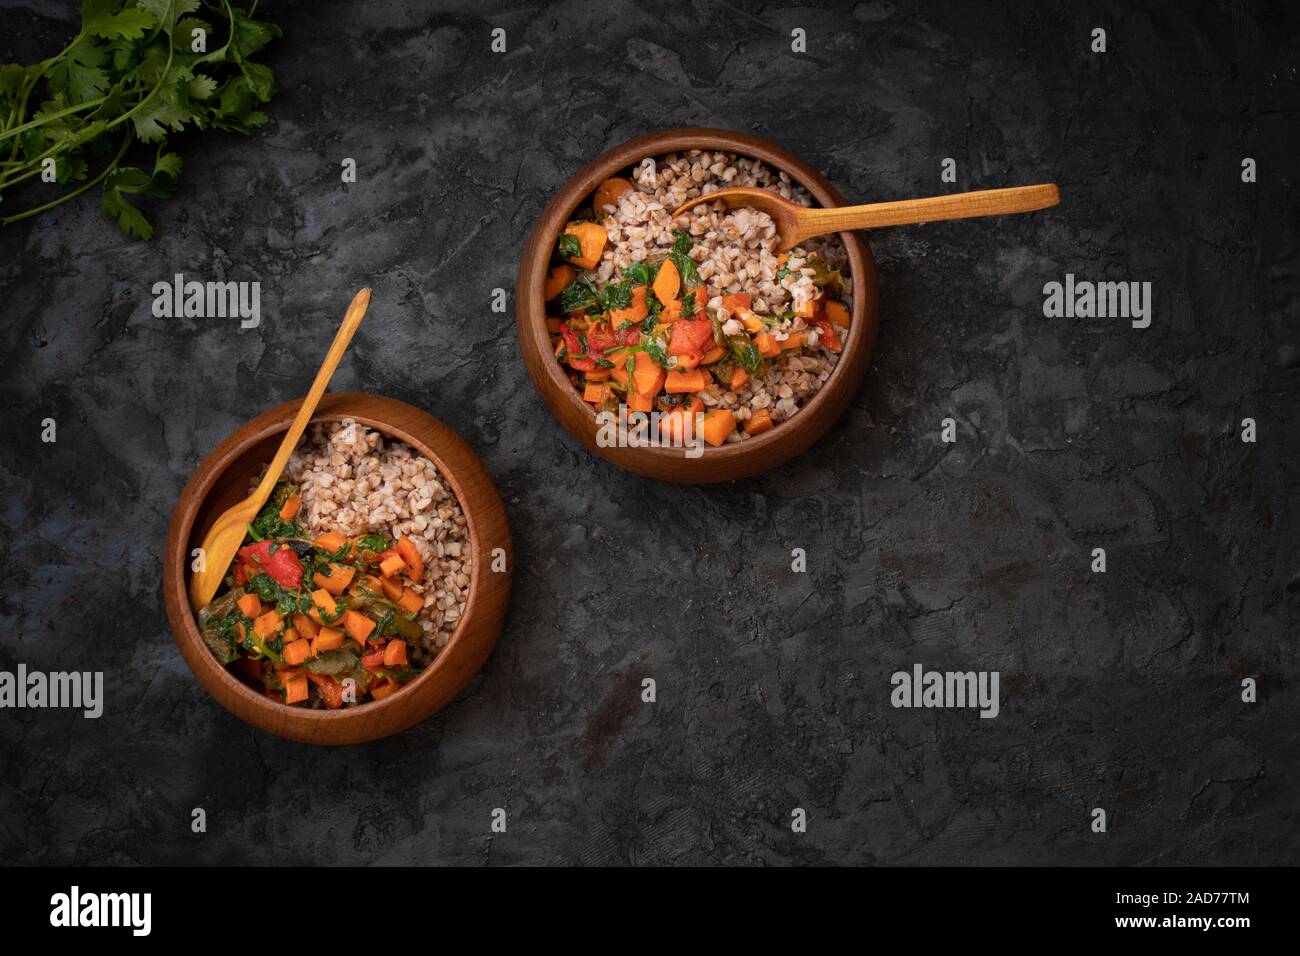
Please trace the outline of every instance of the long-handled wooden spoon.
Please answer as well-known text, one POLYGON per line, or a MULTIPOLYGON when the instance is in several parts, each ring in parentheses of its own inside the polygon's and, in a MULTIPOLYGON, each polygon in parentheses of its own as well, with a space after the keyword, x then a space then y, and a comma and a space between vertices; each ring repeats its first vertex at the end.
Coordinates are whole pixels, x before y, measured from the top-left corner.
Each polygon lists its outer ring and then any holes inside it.
POLYGON ((309 391, 284 437, 269 467, 252 494, 220 515, 208 531, 202 543, 203 570, 192 573, 189 589, 190 602, 196 612, 208 604, 214 596, 246 534, 248 526, 255 518, 271 494, 291 454, 298 444, 308 423, 367 310, 371 294, 371 288, 363 288, 354 297, 309 391))
POLYGON ((1058 187, 1053 184, 1036 185, 978 191, 927 198, 842 207, 812 208, 798 206, 767 190, 755 188, 728 188, 695 198, 679 207, 673 214, 674 220, 695 205, 721 200, 730 208, 749 207, 768 213, 775 222, 780 240, 778 251, 786 251, 813 237, 833 232, 936 221, 1021 213, 1052 207, 1059 203, 1058 187))

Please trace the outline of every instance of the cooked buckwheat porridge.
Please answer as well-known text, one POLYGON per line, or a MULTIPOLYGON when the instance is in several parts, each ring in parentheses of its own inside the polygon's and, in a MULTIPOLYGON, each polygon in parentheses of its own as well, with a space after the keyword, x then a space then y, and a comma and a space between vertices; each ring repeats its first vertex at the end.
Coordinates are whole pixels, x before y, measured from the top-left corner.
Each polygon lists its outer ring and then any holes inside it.
POLYGON ((607 179, 593 194, 589 216, 569 222, 557 243, 556 260, 546 282, 545 295, 556 317, 547 319, 557 358, 584 399, 601 411, 614 411, 623 403, 633 412, 704 413, 703 436, 711 445, 739 442, 769 430, 797 413, 828 379, 838 359, 852 313, 845 247, 837 235, 816 238, 786 253, 777 253, 777 228, 768 214, 750 208, 728 209, 721 201, 697 205, 674 222, 672 211, 690 199, 732 186, 766 188, 802 206, 813 205, 805 189, 757 160, 727 153, 694 150, 641 160, 626 176, 607 179))

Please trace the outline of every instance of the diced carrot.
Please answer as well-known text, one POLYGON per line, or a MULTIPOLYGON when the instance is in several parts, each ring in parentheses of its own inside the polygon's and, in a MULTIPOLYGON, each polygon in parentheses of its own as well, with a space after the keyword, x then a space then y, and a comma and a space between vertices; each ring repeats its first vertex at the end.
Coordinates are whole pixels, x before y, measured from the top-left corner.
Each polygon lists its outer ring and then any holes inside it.
POLYGON ((799 303, 793 310, 796 316, 807 319, 812 317, 816 312, 818 304, 818 300, 814 299, 808 299, 799 303))
POLYGON ((694 354, 687 354, 677 356, 677 369, 682 370, 689 371, 699 366, 701 360, 699 356, 694 354))
POLYGON ((306 615, 299 613, 295 613, 292 617, 293 626, 303 637, 312 638, 318 634, 320 627, 316 622, 306 615))
POLYGON ((762 320, 751 312, 747 311, 741 314, 740 319, 747 332, 752 334, 763 331, 765 325, 762 320))
POLYGON ((322 588, 312 592, 311 596, 313 603, 313 607, 308 616, 317 623, 322 625, 326 624, 325 618, 335 619, 337 614, 337 603, 332 595, 322 588))
POLYGON ((637 286, 632 291, 631 301, 628 307, 619 309, 611 309, 610 314, 610 319, 613 325, 617 326, 625 322, 640 322, 650 313, 646 301, 646 286, 637 286))
POLYGON ((299 513, 301 506, 301 496, 297 494, 292 494, 286 498, 279 513, 280 520, 287 522, 291 520, 299 513))
POLYGON ((605 180, 595 191, 593 195, 593 205, 597 213, 603 213, 604 208, 608 206, 617 208, 619 199, 623 193, 634 189, 632 182, 624 177, 612 177, 605 180))
POLYGON ((671 369, 667 374, 665 380, 665 390, 670 394, 681 394, 700 391, 707 387, 707 381, 702 370, 697 369, 687 372, 681 372, 671 369))
POLYGON ((305 676, 304 670, 300 667, 277 664, 275 667, 276 675, 280 679, 281 683, 301 677, 305 676))
POLYGON ((285 691, 285 704, 293 704, 306 701, 308 697, 308 682, 305 676, 300 676, 282 684, 285 691))
POLYGON ((385 646, 383 659, 385 666, 404 666, 408 663, 406 642, 401 639, 394 639, 385 646))
POLYGON ((736 421, 732 412, 726 409, 715 409, 705 413, 703 427, 703 436, 706 442, 715 447, 721 446, 735 429, 736 421))
POLYGON ((780 354, 781 346, 770 333, 765 331, 759 333, 754 339, 754 344, 762 355, 769 357, 773 357, 780 354))
POLYGON ((806 335, 802 333, 791 333, 785 341, 780 343, 782 350, 793 350, 802 347, 806 341, 806 335))
POLYGON ((399 537, 396 546, 399 555, 411 570, 411 581, 424 581, 424 558, 420 558, 420 549, 415 547, 415 542, 407 537, 399 537))
POLYGON ((698 394, 692 396, 687 410, 693 413, 705 411, 705 406, 703 401, 698 394))
POLYGON ((747 370, 745 368, 737 366, 733 370, 729 381, 728 386, 731 391, 735 391, 741 388, 748 381, 749 377, 747 370))
POLYGON ((300 639, 302 636, 297 630, 291 627, 287 627, 281 636, 285 644, 300 639))
POLYGON ((380 583, 384 595, 391 601, 395 602, 399 600, 404 590, 403 586, 399 581, 387 579, 383 579, 380 583))
POLYGON ((262 606, 260 600, 257 595, 249 593, 240 597, 236 603, 240 611, 248 618, 254 620, 262 614, 262 606))
POLYGON ((676 300, 680 289, 680 274, 674 262, 670 259, 666 259, 660 267, 652 287, 654 293, 659 302, 665 306, 676 300))
POLYGON ((611 370, 603 368, 597 368, 584 373, 588 383, 602 383, 610 378, 611 370))
POLYGON ((566 264, 561 264, 550 271, 544 283, 544 297, 547 302, 554 299, 569 285, 576 279, 577 273, 573 266, 566 264))
MULTIPOLYGON (((665 303, 661 318, 664 323, 673 323, 688 313, 681 299, 665 303)), ((702 317, 707 303, 707 293, 704 286, 698 286, 683 298, 694 298, 694 307, 692 311, 692 317, 702 317)))
POLYGON ((425 569, 424 562, 417 547, 413 541, 407 537, 399 537, 395 544, 396 550, 407 566, 412 580, 418 582, 423 579, 425 569))
POLYGON ((654 410, 655 394, 642 394, 633 392, 628 395, 628 403, 629 411, 636 412, 650 412, 654 410))
POLYGON ((344 638, 344 633, 340 629, 329 627, 320 628, 318 635, 314 640, 314 649, 318 651, 335 649, 342 645, 344 638))
POLYGON ((661 390, 665 382, 666 370, 642 354, 637 360, 632 375, 635 394, 653 396, 661 390))
POLYGON ((743 309, 747 310, 751 308, 752 301, 750 293, 730 293, 722 296, 721 302, 722 308, 726 309, 728 312, 735 313, 743 309))
POLYGON ((254 622, 253 628, 255 635, 264 639, 275 635, 280 629, 283 619, 278 612, 273 609, 259 616, 254 622))
POLYGON ((619 370, 624 369, 630 357, 631 353, 624 349, 605 355, 606 360, 611 362, 614 370, 619 370))
POLYGON ((719 346, 716 346, 704 354, 700 360, 700 364, 707 365, 715 363, 725 356, 726 350, 719 346))
POLYGON ((563 232, 577 237, 580 249, 580 255, 569 259, 573 264, 584 269, 593 269, 599 261, 608 239, 608 234, 604 226, 594 222, 570 222, 563 232))
POLYGON ((412 614, 419 612, 423 606, 423 597, 416 592, 408 588, 404 590, 403 594, 396 602, 397 606, 407 613, 412 614))
POLYGON ((583 395, 583 400, 590 403, 599 404, 604 400, 606 389, 602 384, 593 383, 586 386, 583 395))
POLYGON ((396 682, 391 680, 385 680, 381 682, 373 682, 370 687, 370 695, 373 700, 380 700, 390 695, 397 690, 400 685, 396 682))
POLYGON ((338 564, 330 564, 331 573, 328 577, 317 571, 314 576, 314 583, 323 588, 333 595, 337 596, 342 594, 350 584, 355 573, 355 569, 351 566, 338 564))
POLYGON ((760 434, 772 428, 773 424, 769 410, 765 408, 753 412, 745 424, 744 430, 751 435, 755 435, 760 434))
POLYGON ((284 645, 283 654, 284 661, 288 664, 293 665, 301 664, 311 656, 311 643, 304 638, 284 645))
POLYGON ((321 534, 314 540, 313 544, 318 548, 332 554, 337 553, 344 545, 348 543, 348 538, 339 532, 332 531, 321 534))
POLYGON ((826 317, 829 321, 837 325, 847 327, 851 325, 851 313, 845 304, 837 301, 829 300, 824 302, 824 309, 826 317))
POLYGON ((611 378, 617 384, 627 387, 629 382, 629 375, 625 368, 616 368, 609 371, 611 378))
POLYGON ((375 627, 375 622, 359 612, 350 609, 343 612, 342 622, 347 634, 363 646, 375 627))
POLYGON ((400 556, 394 554, 381 562, 380 567, 381 574, 385 577, 391 577, 398 573, 406 570, 407 566, 400 556))

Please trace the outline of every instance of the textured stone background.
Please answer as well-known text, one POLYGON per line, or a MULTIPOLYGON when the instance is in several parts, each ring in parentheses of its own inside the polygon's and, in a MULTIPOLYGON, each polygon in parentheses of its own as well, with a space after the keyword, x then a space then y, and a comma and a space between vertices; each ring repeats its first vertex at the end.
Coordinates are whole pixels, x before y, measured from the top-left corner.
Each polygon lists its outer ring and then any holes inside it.
MULTIPOLYGON (((634 4, 620 0, 515 7, 487 16, 479 3, 263 3, 287 33, 269 55, 281 89, 259 134, 186 136, 180 194, 150 211, 159 229, 152 243, 126 241, 88 199, 1 232, 0 667, 104 670, 111 686, 103 719, 29 710, 0 712, 0 859, 6 862, 903 863, 1297 863, 1297 783, 1297 399, 1300 395, 1297 22, 1281 2, 1142 11, 1064 3, 634 4), (818 445, 782 470, 729 486, 685 489, 627 475, 583 451, 544 410, 517 355, 512 316, 489 311, 490 289, 511 286, 526 233, 553 190, 596 153, 634 134, 680 124, 752 129, 806 156, 850 197, 864 201, 1051 180, 1061 183, 1064 205, 1043 215, 885 230, 872 237, 882 288, 882 332, 869 377, 850 411, 818 445), (513 524, 518 568, 508 626, 488 666, 455 704, 415 729, 373 745, 327 751, 255 732, 216 705, 189 674, 170 638, 159 595, 161 545, 177 494, 202 457, 250 415, 302 393, 351 293, 373 283, 377 300, 334 385, 396 396, 429 409, 469 439, 497 481, 513 524), (891 709, 889 675, 913 665, 1002 671, 1002 715, 891 709), (151 317, 149 286, 179 271, 192 278, 261 280, 264 325, 151 317), (1155 321, 1044 319, 1041 286, 1070 270, 1082 278, 1153 281, 1155 321), (1235 429, 1245 416, 1258 420, 1259 443, 1242 444, 1235 429), (1088 53, 1091 27, 1108 29, 1110 53, 1088 53), (508 29, 509 54, 488 53, 491 27, 508 29), (1239 680, 1258 677, 1260 702, 1240 703, 1239 680), (1110 833, 1089 833, 1089 811, 1108 809, 1110 833), (339 184, 342 157, 357 158, 359 183, 339 184), (490 836, 489 813, 508 809, 509 833, 490 836), (1089 551, 1107 548, 1109 573, 1089 573, 1089 551), (642 676, 658 680, 658 704, 638 701, 642 676), (939 162, 958 160, 958 186, 939 183, 939 162), (1242 156, 1259 160, 1259 183, 1240 182, 1242 156), (960 422, 957 445, 939 443, 940 420, 960 422), (790 573, 791 547, 808 550, 808 574, 790 573), (57 445, 37 440, 45 416, 58 419, 57 445), (808 54, 788 50, 794 26, 808 30, 808 54), (190 833, 190 808, 202 806, 210 832, 190 833), (794 806, 809 811, 806 835, 788 828, 794 806)), ((69 38, 75 4, 2 0, 0 62, 48 57, 69 38)))

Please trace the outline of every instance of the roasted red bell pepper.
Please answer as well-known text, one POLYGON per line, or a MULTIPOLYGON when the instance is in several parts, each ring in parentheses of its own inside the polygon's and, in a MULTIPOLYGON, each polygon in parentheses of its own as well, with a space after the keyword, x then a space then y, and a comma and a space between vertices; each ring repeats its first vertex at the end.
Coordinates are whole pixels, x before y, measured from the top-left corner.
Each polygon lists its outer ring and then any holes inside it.
POLYGON ((701 356, 714 346, 714 335, 712 323, 706 318, 694 319, 683 318, 674 323, 668 349, 670 355, 701 356))
POLYGON ((833 325, 826 318, 812 322, 812 326, 819 331, 819 346, 838 353, 843 349, 838 333, 833 325))
POLYGON ((292 548, 269 541, 262 541, 240 548, 237 554, 237 563, 234 577, 237 584, 245 584, 250 578, 263 571, 280 587, 292 590, 300 590, 304 568, 292 548))
POLYGON ((567 361, 572 368, 582 371, 590 371, 596 369, 596 358, 586 352, 578 333, 566 322, 561 325, 561 334, 568 354, 567 361))
POLYGON ((343 690, 341 682, 331 675, 319 674, 307 671, 306 676, 319 690, 327 708, 336 709, 342 706, 343 700, 343 690))

